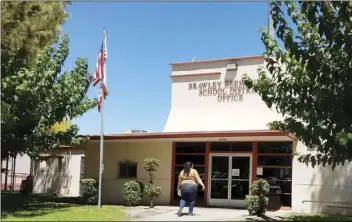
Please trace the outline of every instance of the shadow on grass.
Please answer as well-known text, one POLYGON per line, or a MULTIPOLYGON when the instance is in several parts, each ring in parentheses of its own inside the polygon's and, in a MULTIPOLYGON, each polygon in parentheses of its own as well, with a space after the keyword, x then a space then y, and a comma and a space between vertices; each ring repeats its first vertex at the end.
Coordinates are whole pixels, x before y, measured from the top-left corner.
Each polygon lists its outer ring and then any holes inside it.
POLYGON ((1 197, 1 207, 2 205, 1 213, 1 217, 4 219, 9 216, 18 217, 31 217, 44 215, 59 211, 67 210, 67 208, 78 206, 78 204, 82 204, 82 202, 79 198, 75 197, 58 197, 38 195, 35 194, 23 195, 19 193, 10 193, 2 192, 1 197))
POLYGON ((260 217, 254 217, 256 216, 246 218, 245 221, 352 221, 352 216, 331 215, 326 214, 314 215, 307 215, 301 214, 303 215, 294 215, 286 217, 279 216, 277 217, 264 216, 260 217))
POLYGON ((316 215, 293 215, 284 219, 294 221, 352 221, 352 216, 333 215, 323 214, 320 214, 316 215))

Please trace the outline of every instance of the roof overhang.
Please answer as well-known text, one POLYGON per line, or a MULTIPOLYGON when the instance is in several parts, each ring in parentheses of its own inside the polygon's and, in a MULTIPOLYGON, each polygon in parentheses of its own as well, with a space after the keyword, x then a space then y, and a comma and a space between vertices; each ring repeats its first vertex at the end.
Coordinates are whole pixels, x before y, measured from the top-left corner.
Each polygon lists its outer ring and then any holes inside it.
MULTIPOLYGON (((169 132, 147 133, 125 134, 110 134, 104 135, 104 140, 111 141, 120 141, 143 140, 152 140, 193 141, 216 141, 220 140, 233 141, 246 141, 250 140, 257 141, 267 141, 274 140, 293 141, 296 139, 294 135, 288 132, 275 131, 269 130, 244 130, 240 131, 204 131, 182 132, 169 132)), ((90 135, 90 140, 95 141, 100 140, 100 135, 90 135)))
POLYGON ((199 60, 188 62, 190 61, 184 62, 173 62, 168 65, 175 66, 181 65, 196 64, 210 63, 219 62, 236 61, 240 60, 257 59, 264 59, 264 56, 262 55, 256 55, 252 56, 247 56, 237 57, 227 58, 219 59, 203 60, 199 60))

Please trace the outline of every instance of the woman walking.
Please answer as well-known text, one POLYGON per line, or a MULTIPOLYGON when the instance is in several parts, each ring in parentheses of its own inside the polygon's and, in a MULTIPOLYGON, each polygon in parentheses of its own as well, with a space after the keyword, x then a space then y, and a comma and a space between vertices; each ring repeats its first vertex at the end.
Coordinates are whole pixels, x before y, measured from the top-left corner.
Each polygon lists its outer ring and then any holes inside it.
POLYGON ((202 186, 202 190, 204 190, 204 185, 198 174, 197 170, 193 169, 193 163, 189 162, 185 162, 184 169, 180 172, 178 182, 178 187, 181 191, 181 198, 178 212, 177 213, 178 216, 181 216, 182 210, 185 206, 187 201, 188 203, 189 201, 189 215, 194 216, 193 209, 194 209, 197 193, 197 185, 201 185, 202 186))

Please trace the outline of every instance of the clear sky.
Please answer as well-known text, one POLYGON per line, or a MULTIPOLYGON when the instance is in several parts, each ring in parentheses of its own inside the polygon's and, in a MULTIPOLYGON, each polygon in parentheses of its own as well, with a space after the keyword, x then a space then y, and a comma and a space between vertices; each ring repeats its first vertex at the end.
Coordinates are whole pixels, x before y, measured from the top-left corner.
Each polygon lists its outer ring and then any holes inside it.
MULTIPOLYGON (((70 54, 64 68, 71 68, 76 58, 80 56, 88 58, 90 71, 94 70, 97 54, 102 42, 102 29, 106 27, 107 35, 108 58, 107 65, 107 83, 109 95, 104 104, 104 133, 121 133, 129 129, 143 129, 155 132, 162 131, 170 111, 171 83, 169 76, 171 72, 170 62, 183 61, 191 61, 195 55, 197 60, 223 58, 241 56, 261 55, 264 51, 264 47, 261 41, 259 29, 267 25, 268 17, 268 2, 118 2, 73 2, 68 8, 70 16, 63 28, 63 33, 68 33, 70 37, 70 54)), ((80 128, 80 133, 87 134, 100 134, 100 114, 96 108, 86 113, 75 121, 80 128)), ((89 89, 89 97, 97 97, 98 89, 89 89)))

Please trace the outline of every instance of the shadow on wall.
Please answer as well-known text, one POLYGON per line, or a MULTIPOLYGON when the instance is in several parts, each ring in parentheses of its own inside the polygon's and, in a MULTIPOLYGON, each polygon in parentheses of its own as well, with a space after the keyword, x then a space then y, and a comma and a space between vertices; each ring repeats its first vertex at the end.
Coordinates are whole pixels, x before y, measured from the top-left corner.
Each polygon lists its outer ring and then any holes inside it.
POLYGON ((314 171, 311 181, 309 189, 311 194, 310 201, 302 201, 303 206, 309 204, 312 212, 320 212, 324 213, 335 214, 352 215, 352 163, 349 162, 343 166, 336 167, 334 171, 329 167, 320 167, 314 171), (318 185, 317 181, 321 181, 318 185))
POLYGON ((46 161, 46 165, 45 170, 41 170, 39 163, 36 167, 35 181, 34 188, 34 192, 39 193, 49 194, 53 194, 70 195, 71 181, 72 177, 70 173, 69 167, 72 155, 66 153, 62 156, 56 157, 51 157, 46 161), (60 164, 60 158, 62 158, 62 163, 60 167, 60 164))

